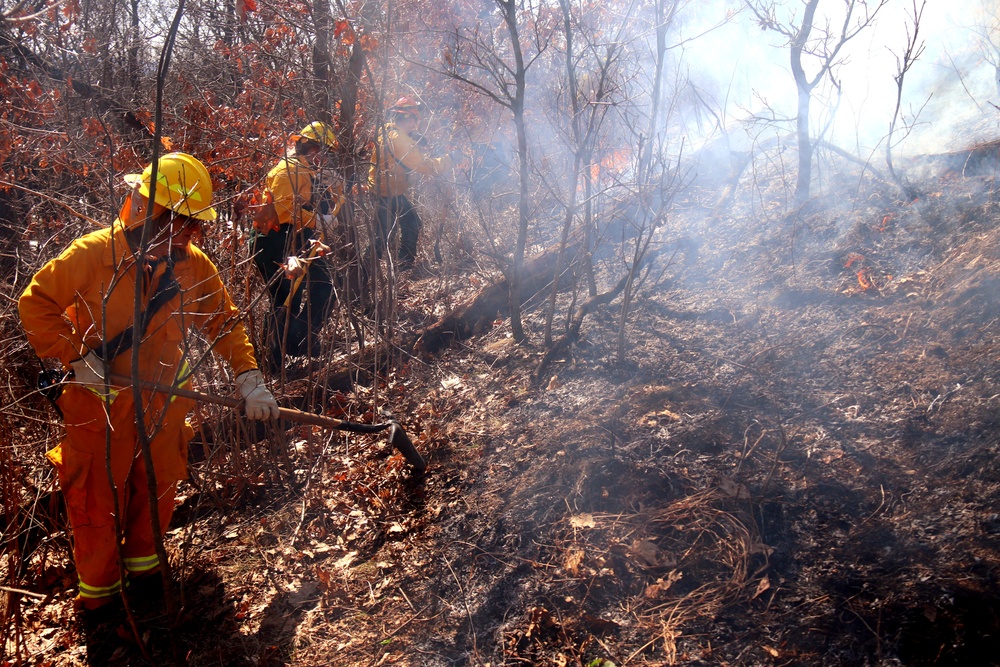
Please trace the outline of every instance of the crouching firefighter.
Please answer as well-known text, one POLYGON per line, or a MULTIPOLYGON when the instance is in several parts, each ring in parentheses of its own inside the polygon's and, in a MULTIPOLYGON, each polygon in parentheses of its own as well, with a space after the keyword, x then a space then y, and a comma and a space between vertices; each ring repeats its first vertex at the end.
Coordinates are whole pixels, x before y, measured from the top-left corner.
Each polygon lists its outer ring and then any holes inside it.
POLYGON ((318 356, 321 350, 319 334, 336 300, 333 271, 325 255, 330 249, 323 244, 325 227, 328 234, 343 203, 343 187, 330 165, 332 153, 338 146, 334 130, 317 120, 291 136, 291 142, 286 154, 267 174, 262 205, 255 214, 250 239, 250 253, 271 297, 272 315, 268 329, 269 366, 275 371, 282 367, 285 355, 300 356, 318 356))
POLYGON ((68 374, 56 401, 65 422, 65 438, 45 455, 56 469, 67 506, 79 583, 77 605, 87 613, 114 601, 123 587, 122 570, 128 584, 159 579, 156 541, 170 524, 177 481, 186 478, 187 446, 194 433, 186 418, 194 401, 160 392, 141 391, 141 422, 136 413, 133 388, 121 380, 135 372, 141 380, 172 386, 188 385, 189 369, 185 336, 190 326, 200 329, 211 342, 211 348, 229 362, 250 419, 277 418, 278 405, 264 383, 239 314, 222 283, 216 265, 192 242, 203 226, 216 220, 209 174, 203 163, 188 154, 170 153, 158 159, 154 189, 151 166, 124 179, 132 188, 112 226, 82 236, 37 272, 19 300, 20 317, 28 339, 40 358, 59 358, 68 374), (154 535, 145 460, 141 450, 139 428, 148 436, 156 487, 159 536, 154 535), (140 322, 133 321, 137 285, 143 298, 140 322), (141 241, 147 215, 152 219, 147 244, 141 241), (132 367, 133 349, 138 348, 138 367, 132 367))

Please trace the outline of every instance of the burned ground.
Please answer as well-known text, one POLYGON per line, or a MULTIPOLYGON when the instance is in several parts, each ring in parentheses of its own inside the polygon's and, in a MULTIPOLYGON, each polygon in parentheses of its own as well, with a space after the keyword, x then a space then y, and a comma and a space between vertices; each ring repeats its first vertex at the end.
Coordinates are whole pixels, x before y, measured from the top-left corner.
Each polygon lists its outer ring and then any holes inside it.
MULTIPOLYGON (((184 609, 175 640, 189 665, 852 665, 1000 665, 994 650, 1000 630, 1000 472, 996 466, 1000 417, 998 197, 991 176, 945 173, 917 182, 922 198, 901 202, 891 189, 843 190, 792 215, 768 214, 768 206, 735 206, 721 214, 691 203, 672 223, 698 252, 658 263, 639 292, 624 360, 617 353, 617 302, 585 319, 580 342, 533 384, 542 347, 514 345, 505 322, 431 356, 412 359, 380 388, 430 464, 419 477, 383 441, 298 428, 288 434, 290 455, 234 494, 211 456, 197 462, 169 537, 184 609), (213 498, 213 489, 228 489, 228 505, 213 498)), ((32 560, 31 596, 20 597, 26 664, 71 665, 86 659, 69 600, 72 576, 64 538, 55 533, 32 560)), ((430 271, 400 286, 405 321, 419 329, 449 286, 430 271)), ((155 615, 144 621, 156 661, 170 664, 169 642, 155 615)), ((122 639, 106 664, 143 664, 134 646, 122 639)), ((347 414, 363 414, 368 395, 362 390, 335 397, 347 414)), ((537 342, 543 316, 539 307, 525 321, 537 342)), ((273 456, 264 440, 248 456, 273 456)))

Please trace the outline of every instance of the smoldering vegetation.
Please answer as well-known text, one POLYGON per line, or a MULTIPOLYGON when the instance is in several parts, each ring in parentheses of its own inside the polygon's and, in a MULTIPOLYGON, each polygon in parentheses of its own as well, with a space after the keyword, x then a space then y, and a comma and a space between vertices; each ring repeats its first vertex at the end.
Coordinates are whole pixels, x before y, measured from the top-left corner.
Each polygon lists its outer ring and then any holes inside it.
MULTIPOLYGON (((360 422, 397 416, 431 464, 426 476, 415 475, 384 440, 288 424, 256 430, 229 409, 198 406, 190 469, 166 543, 177 575, 180 617, 143 616, 141 636, 113 644, 109 664, 185 662, 189 664, 878 665, 983 665, 998 631, 997 572, 998 275, 996 119, 981 61, 958 57, 948 74, 913 76, 900 135, 888 139, 883 104, 876 129, 832 111, 836 97, 828 86, 815 97, 813 132, 834 117, 837 133, 814 134, 809 197, 797 193, 800 144, 794 130, 791 74, 765 84, 708 65, 788 61, 785 45, 757 45, 741 53, 738 41, 684 42, 717 22, 690 4, 653 3, 632 14, 573 6, 568 23, 555 7, 520 7, 526 106, 517 108, 518 71, 504 3, 456 6, 402 5, 402 25, 378 12, 334 16, 329 78, 299 76, 321 26, 268 6, 243 25, 206 13, 184 25, 165 124, 174 146, 205 156, 213 170, 223 219, 200 242, 217 262, 259 346, 264 339, 261 287, 246 258, 246 211, 289 132, 317 113, 334 113, 322 82, 358 82, 356 116, 335 115, 345 136, 337 167, 352 186, 339 267, 347 277, 370 239, 372 195, 362 186, 380 113, 397 92, 421 92, 428 107, 426 150, 461 154, 454 181, 419 181, 412 193, 425 219, 420 266, 403 277, 387 262, 369 265, 365 290, 346 277, 318 359, 297 359, 267 378, 283 404, 360 422), (520 243, 525 247, 520 340, 516 342, 508 298, 520 243), (886 166, 885 141, 897 151, 895 179, 886 166), (949 91, 915 113, 928 91, 949 91), (519 153, 518 111, 527 152, 519 153)), ((0 370, 2 658, 18 664, 84 664, 88 651, 72 610, 73 569, 59 493, 41 454, 59 438, 59 418, 35 386, 40 366, 21 333, 14 303, 32 273, 76 236, 110 220, 121 192, 118 177, 148 155, 148 124, 130 125, 108 98, 56 89, 52 73, 4 40, 6 116, 2 128, 0 370)), ((227 394, 233 378, 208 352, 212 342, 190 336, 200 388, 227 394)), ((23 41, 47 57, 45 31, 23 41)), ((153 71, 153 37, 136 76, 153 71)), ((111 81, 129 81, 125 56, 111 81)))

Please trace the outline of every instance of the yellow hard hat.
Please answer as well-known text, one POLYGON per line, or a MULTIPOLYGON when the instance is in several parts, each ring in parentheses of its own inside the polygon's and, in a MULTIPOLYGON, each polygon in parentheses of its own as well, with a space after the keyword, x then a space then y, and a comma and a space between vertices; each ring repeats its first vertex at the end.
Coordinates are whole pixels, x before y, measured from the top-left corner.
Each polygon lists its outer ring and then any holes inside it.
POLYGON ((305 127, 297 134, 293 135, 293 139, 303 138, 311 140, 318 143, 324 144, 332 149, 337 149, 338 143, 335 132, 329 125, 320 121, 314 121, 305 127))
MULTIPOLYGON (((213 189, 209 172, 202 162, 187 153, 174 152, 161 156, 158 160, 154 202, 182 215, 204 221, 214 221, 217 217, 217 212, 212 206, 213 189)), ((152 163, 140 174, 129 174, 124 177, 124 181, 133 187, 137 186, 140 194, 149 198, 152 169, 152 163)))

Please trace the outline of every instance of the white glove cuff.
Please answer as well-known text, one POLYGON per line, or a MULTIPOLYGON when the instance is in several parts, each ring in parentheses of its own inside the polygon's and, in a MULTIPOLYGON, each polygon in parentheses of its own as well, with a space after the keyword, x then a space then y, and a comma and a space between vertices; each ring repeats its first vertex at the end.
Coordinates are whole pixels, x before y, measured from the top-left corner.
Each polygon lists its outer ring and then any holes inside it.
POLYGON ((261 373, 258 369, 251 369, 239 375, 236 379, 237 388, 244 399, 253 391, 259 387, 265 387, 264 379, 261 373))

